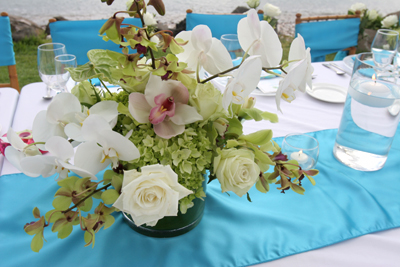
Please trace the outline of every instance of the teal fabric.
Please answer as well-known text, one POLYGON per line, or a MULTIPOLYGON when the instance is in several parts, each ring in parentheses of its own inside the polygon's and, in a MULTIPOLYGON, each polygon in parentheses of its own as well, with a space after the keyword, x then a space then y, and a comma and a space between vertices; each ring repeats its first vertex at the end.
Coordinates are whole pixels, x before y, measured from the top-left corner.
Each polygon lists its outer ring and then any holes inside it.
POLYGON ((15 65, 15 56, 13 48, 13 44, 11 30, 10 21, 8 16, 0 16, 0 66, 6 66, 15 65))
MULTIPOLYGON (((83 234, 77 229, 66 239, 60 240, 48 229, 44 232, 47 242, 38 254, 30 251, 30 242, 32 237, 24 233, 22 225, 33 220, 32 210, 36 205, 43 213, 51 208, 51 200, 58 187, 52 178, 31 178, 21 174, 0 176, 0 255, 2 266, 24 266, 29 263, 39 266, 190 266, 246 266, 264 262, 330 245, 369 233, 394 228, 400 226, 400 201, 399 194, 400 182, 398 171, 400 160, 400 135, 396 136, 385 167, 377 172, 360 172, 345 166, 335 160, 332 152, 337 130, 325 130, 311 133, 320 143, 320 156, 316 167, 321 171, 315 178, 317 185, 313 186, 307 181, 302 182, 306 190, 304 196, 291 192, 282 195, 273 184, 268 194, 261 194, 253 188, 250 192, 252 203, 248 202, 245 196, 240 198, 233 194, 222 194, 218 181, 211 182, 207 188, 206 208, 202 222, 193 231, 178 237, 162 239, 145 237, 133 231, 123 220, 121 214, 117 214, 115 224, 109 229, 102 231, 96 235, 96 244, 94 248, 84 246, 83 234)), ((282 138, 276 138, 277 143, 282 143, 282 138)))
MULTIPOLYGON (((186 30, 190 31, 198 25, 206 25, 210 28, 212 32, 212 36, 218 39, 224 34, 237 34, 237 26, 239 21, 244 18, 248 16, 245 14, 210 14, 190 13, 186 13, 186 30)), ((258 14, 260 19, 263 20, 263 14, 258 14)))
POLYGON ((334 61, 338 61, 342 60, 348 55, 349 51, 342 51, 344 50, 337 52, 334 58, 334 61))
MULTIPOLYGON (((99 31, 103 25, 108 20, 84 20, 80 21, 57 21, 50 24, 50 30, 53 43, 54 42, 65 44, 67 52, 76 56, 78 65, 82 65, 88 62, 87 52, 92 49, 105 49, 120 52, 123 50, 118 45, 111 41, 104 41, 99 35, 99 31)), ((122 22, 125 24, 130 24, 141 27, 142 25, 140 19, 136 18, 127 18, 122 22)))
POLYGON ((313 62, 324 61, 326 55, 337 52, 346 48, 354 46, 357 46, 360 21, 359 17, 358 18, 346 19, 327 21, 312 22, 296 24, 295 29, 295 37, 298 33, 304 38, 306 47, 310 47, 312 60, 313 62))

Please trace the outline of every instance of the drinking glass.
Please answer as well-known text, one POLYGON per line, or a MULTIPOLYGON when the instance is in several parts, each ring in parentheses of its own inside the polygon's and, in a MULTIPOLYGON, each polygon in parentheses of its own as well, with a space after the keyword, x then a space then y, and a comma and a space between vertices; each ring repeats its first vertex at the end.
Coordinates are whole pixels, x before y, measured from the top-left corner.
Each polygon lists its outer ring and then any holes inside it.
POLYGON ((293 133, 285 136, 282 145, 282 153, 288 156, 288 160, 295 160, 299 163, 300 167, 304 170, 308 170, 314 168, 318 160, 319 152, 319 142, 313 137, 309 135, 298 133, 293 133))
POLYGON ((77 63, 76 56, 69 54, 62 54, 64 55, 59 55, 55 57, 55 61, 56 73, 60 92, 68 92, 67 89, 67 82, 68 82, 70 78, 70 74, 68 70, 68 68, 75 68, 77 67, 77 63))
POLYGON ((58 43, 47 43, 39 46, 38 49, 37 61, 39 74, 40 77, 47 87, 47 94, 50 95, 50 90, 60 91, 60 90, 56 73, 55 61, 55 57, 66 53, 66 49, 64 44, 58 43))
POLYGON ((333 150, 334 157, 342 163, 354 169, 364 171, 375 171, 381 169, 384 165, 387 159, 392 142, 397 129, 400 117, 398 110, 397 100, 400 99, 400 87, 391 76, 376 76, 377 68, 373 60, 374 55, 371 53, 356 54, 353 70, 343 111, 333 150))
POLYGON ((377 70, 382 72, 391 64, 396 53, 399 36, 399 33, 396 31, 385 29, 379 29, 376 34, 374 39, 371 45, 371 51, 373 54, 373 58, 375 65, 383 70, 377 70))
POLYGON ((241 58, 243 56, 244 52, 242 49, 238 40, 238 38, 237 34, 225 34, 221 36, 221 40, 222 44, 226 47, 230 55, 232 60, 236 60, 241 58))

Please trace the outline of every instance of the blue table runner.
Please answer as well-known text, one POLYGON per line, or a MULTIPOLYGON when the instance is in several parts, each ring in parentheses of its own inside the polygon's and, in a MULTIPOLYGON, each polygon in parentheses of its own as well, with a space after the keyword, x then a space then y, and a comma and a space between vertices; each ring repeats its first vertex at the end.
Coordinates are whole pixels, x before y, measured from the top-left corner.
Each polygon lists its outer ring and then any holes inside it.
MULTIPOLYGON (((43 213, 51 209, 52 198, 58 187, 52 178, 33 178, 20 174, 5 175, 0 177, 0 261, 2 266, 43 265, 48 266, 244 266, 256 264, 315 249, 373 232, 400 227, 400 176, 398 172, 400 160, 400 136, 397 134, 384 169, 374 172, 360 172, 344 166, 333 157, 332 150, 337 130, 326 130, 310 133, 320 142, 320 156, 316 167, 321 171, 315 178, 317 185, 313 186, 306 180, 303 184, 306 190, 304 196, 289 191, 282 195, 273 184, 269 193, 263 194, 252 188, 250 194, 253 202, 249 203, 245 197, 240 198, 233 194, 221 194, 218 181, 214 181, 208 186, 205 213, 202 221, 193 231, 178 237, 162 239, 146 237, 134 232, 123 220, 121 214, 116 216, 116 221, 112 227, 96 234, 96 246, 84 248, 83 232, 75 231, 68 238, 61 240, 49 229, 45 229, 45 237, 48 241, 39 253, 35 253, 30 250, 31 237, 24 232, 23 225, 33 220, 32 210, 36 205, 43 213)), ((281 142, 283 138, 277 138, 277 143, 281 142)))

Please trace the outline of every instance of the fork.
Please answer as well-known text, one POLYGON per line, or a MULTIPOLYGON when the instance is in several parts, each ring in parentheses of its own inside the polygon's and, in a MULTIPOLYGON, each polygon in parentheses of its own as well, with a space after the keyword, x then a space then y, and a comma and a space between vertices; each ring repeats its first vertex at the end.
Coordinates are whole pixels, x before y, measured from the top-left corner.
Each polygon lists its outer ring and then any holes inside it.
POLYGON ((351 73, 348 71, 344 69, 343 69, 334 63, 330 63, 330 65, 342 71, 351 76, 351 73))

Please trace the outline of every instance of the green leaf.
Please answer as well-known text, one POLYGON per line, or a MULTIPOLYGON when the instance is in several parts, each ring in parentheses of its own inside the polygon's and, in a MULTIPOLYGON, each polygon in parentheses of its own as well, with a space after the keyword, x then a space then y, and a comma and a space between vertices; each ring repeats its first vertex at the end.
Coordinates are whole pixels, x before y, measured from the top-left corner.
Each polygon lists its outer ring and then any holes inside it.
POLYGON ((258 145, 263 145, 267 143, 271 140, 273 134, 271 130, 265 129, 267 130, 261 130, 247 135, 243 135, 239 137, 240 140, 244 140, 253 144, 258 145))
POLYGON ((33 238, 31 242, 31 247, 32 251, 37 252, 39 252, 43 246, 43 236, 42 232, 37 234, 33 237, 33 238))
POLYGON ((264 111, 261 115, 264 120, 267 120, 273 123, 277 123, 279 120, 278 121, 278 116, 276 114, 272 113, 271 113, 264 111))
POLYGON ((92 197, 90 197, 87 199, 82 203, 80 204, 83 205, 78 207, 82 210, 82 211, 87 212, 91 210, 93 204, 93 200, 92 197))
POLYGON ((102 193, 101 197, 105 204, 110 205, 108 204, 113 204, 118 198, 119 197, 119 193, 114 189, 108 189, 102 193))
POLYGON ((110 227, 115 221, 115 218, 111 215, 109 215, 105 217, 106 219, 104 226, 104 229, 106 229, 110 227))
POLYGON ((38 218, 37 219, 41 217, 40 214, 40 212, 38 208, 36 206, 33 210, 33 214, 34 218, 38 218))
POLYGON ((239 112, 238 116, 243 118, 247 120, 253 119, 256 121, 260 121, 263 119, 261 115, 262 112, 259 110, 255 108, 248 109, 244 108, 242 108, 239 112))
POLYGON ((275 164, 270 158, 267 154, 259 150, 258 147, 256 147, 253 145, 249 143, 248 142, 248 146, 253 150, 256 160, 257 159, 262 163, 264 164, 275 165, 275 164))
POLYGON ((267 193, 269 190, 269 183, 267 182, 265 177, 263 176, 261 176, 258 180, 256 184, 256 189, 262 193, 267 193))
POLYGON ((247 191, 247 200, 250 202, 252 202, 250 196, 250 195, 247 191))
POLYGON ((71 203, 72 202, 71 197, 61 196, 57 196, 53 201, 53 207, 57 210, 64 210, 68 209, 71 203))
POLYGON ((112 179, 112 182, 111 183, 115 190, 118 192, 121 190, 122 184, 122 177, 118 176, 119 175, 114 175, 112 179))
POLYGON ((243 133, 243 127, 241 123, 238 119, 234 117, 235 118, 228 118, 228 127, 225 135, 229 135, 230 134, 238 136, 241 136, 243 133))
POLYGON ((290 188, 295 192, 299 194, 304 195, 305 189, 302 187, 298 185, 291 183, 290 184, 290 188))
POLYGON ((306 176, 313 186, 315 186, 316 182, 315 181, 312 177, 304 173, 305 177, 306 176))
POLYGON ((58 238, 63 239, 69 236, 71 233, 73 229, 73 228, 72 224, 67 224, 63 226, 58 232, 58 238))

